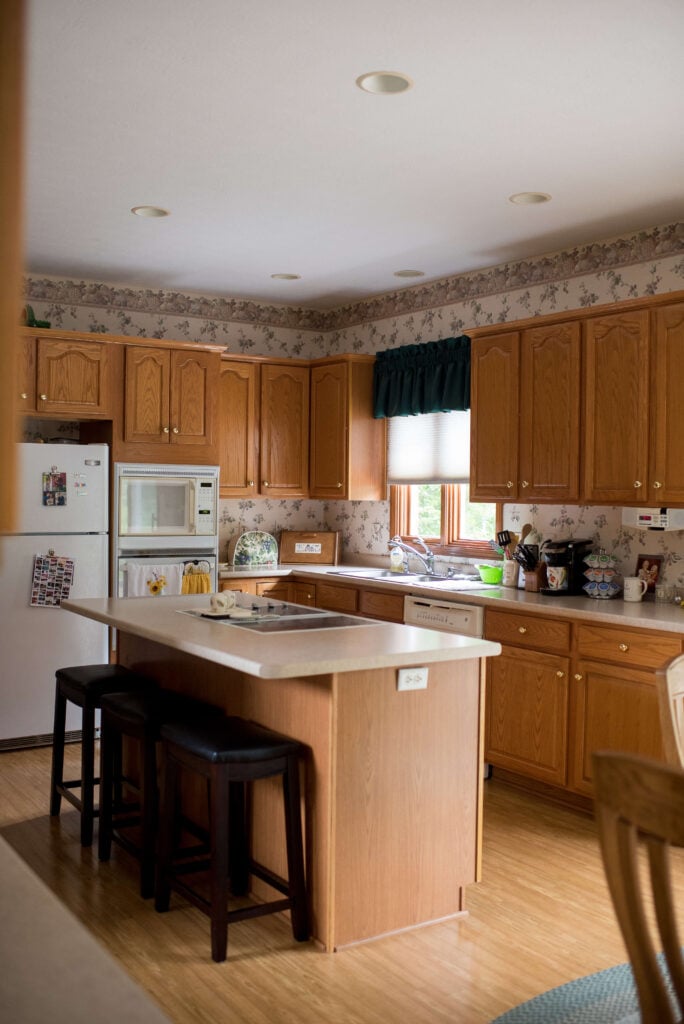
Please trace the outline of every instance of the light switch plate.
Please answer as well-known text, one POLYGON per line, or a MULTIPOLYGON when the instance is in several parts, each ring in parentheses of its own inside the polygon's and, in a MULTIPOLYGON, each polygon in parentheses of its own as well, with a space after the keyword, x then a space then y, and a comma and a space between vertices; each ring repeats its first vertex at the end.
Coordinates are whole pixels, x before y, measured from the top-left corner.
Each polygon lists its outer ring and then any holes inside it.
POLYGON ((399 669, 397 679, 397 690, 400 691, 427 689, 428 681, 428 667, 417 668, 399 669))

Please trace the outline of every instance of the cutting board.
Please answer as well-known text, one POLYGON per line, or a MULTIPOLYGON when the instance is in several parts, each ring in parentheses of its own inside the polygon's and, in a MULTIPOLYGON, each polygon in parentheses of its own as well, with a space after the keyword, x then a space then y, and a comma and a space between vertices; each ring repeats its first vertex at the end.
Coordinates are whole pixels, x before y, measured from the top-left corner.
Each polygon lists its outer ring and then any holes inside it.
POLYGON ((312 564, 337 564, 339 560, 340 536, 339 531, 329 532, 316 531, 312 532, 294 531, 282 531, 280 541, 280 563, 285 564, 291 563, 312 564))

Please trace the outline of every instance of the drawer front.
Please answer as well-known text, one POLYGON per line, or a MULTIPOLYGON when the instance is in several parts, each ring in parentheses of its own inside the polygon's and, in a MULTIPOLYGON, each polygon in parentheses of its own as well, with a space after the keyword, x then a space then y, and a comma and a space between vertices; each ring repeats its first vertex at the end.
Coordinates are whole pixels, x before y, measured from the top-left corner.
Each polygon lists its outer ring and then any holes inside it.
POLYGON ((528 614, 508 613, 487 609, 485 613, 485 635, 486 639, 506 644, 555 652, 567 655, 570 651, 571 631, 571 623, 528 614))
POLYGON ((316 602, 317 606, 324 609, 354 613, 358 611, 358 592, 355 588, 351 588, 325 583, 316 583, 316 602))
POLYGON ((367 616, 395 622, 403 622, 404 612, 404 595, 384 593, 370 590, 360 592, 359 612, 367 616))
POLYGON ((292 586, 289 581, 265 581, 256 583, 256 595, 270 597, 274 599, 287 602, 292 601, 292 586))
POLYGON ((669 659, 681 653, 682 649, 681 640, 674 635, 666 636, 645 631, 636 631, 626 628, 579 624, 578 629, 578 645, 577 649, 579 656, 621 664, 653 669, 659 668, 669 659))

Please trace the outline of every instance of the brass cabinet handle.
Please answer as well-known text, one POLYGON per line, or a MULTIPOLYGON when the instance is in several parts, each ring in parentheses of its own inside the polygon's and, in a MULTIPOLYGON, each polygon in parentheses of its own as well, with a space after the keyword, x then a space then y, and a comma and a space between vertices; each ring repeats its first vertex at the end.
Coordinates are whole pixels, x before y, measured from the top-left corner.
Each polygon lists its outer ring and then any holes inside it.
POLYGON ((165 434, 169 434, 169 428, 170 427, 166 426, 164 427, 163 428, 163 433, 165 434))
POLYGON ((518 632, 522 635, 526 634, 527 632, 527 627, 523 626, 519 626, 518 628, 518 632))
POLYGON ((629 651, 629 645, 623 642, 618 645, 618 649, 622 652, 626 652, 629 651))
POLYGON ((660 489, 662 486, 661 482, 659 481, 654 481, 653 486, 654 489, 660 489))
POLYGON ((558 679, 564 678, 565 674, 564 671, 560 670, 557 670, 556 675, 558 679))
POLYGON ((583 675, 580 673, 575 673, 574 675, 574 679, 577 681, 581 681, 583 679, 583 675))
POLYGON ((338 482, 336 486, 338 488, 336 489, 341 489, 343 486, 342 482, 338 482))
POLYGON ((523 489, 528 487, 529 486, 529 482, 527 480, 523 480, 521 483, 521 486, 523 489))
POLYGON ((508 480, 506 485, 509 490, 513 488, 513 481, 508 480))
POLYGON ((28 397, 28 393, 24 392, 22 392, 20 396, 20 397, 22 400, 26 400, 28 397))
POLYGON ((175 426, 171 429, 174 434, 178 434, 179 432, 179 428, 175 426))
POLYGON ((252 487, 254 486, 254 480, 248 480, 247 482, 247 486, 252 487))
POLYGON ((47 394, 40 394, 39 396, 40 400, 45 401, 47 400, 47 394))
POLYGON ((637 489, 641 488, 642 484, 643 483, 639 480, 635 480, 634 483, 634 488, 637 489))

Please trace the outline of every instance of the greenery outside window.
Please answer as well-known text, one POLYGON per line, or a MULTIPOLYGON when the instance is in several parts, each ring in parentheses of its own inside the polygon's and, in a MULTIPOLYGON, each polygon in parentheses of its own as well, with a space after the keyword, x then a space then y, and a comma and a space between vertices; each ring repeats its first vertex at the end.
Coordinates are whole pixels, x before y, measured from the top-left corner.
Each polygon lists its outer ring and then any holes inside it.
POLYGON ((441 555, 491 559, 495 556, 488 542, 502 529, 502 505, 486 503, 469 503, 469 484, 433 484, 396 485, 390 486, 390 536, 399 535, 409 543, 413 537, 421 536, 436 554, 441 555))

